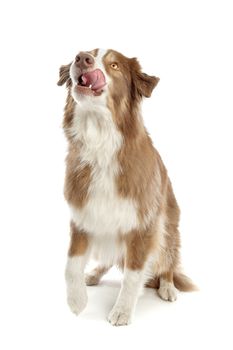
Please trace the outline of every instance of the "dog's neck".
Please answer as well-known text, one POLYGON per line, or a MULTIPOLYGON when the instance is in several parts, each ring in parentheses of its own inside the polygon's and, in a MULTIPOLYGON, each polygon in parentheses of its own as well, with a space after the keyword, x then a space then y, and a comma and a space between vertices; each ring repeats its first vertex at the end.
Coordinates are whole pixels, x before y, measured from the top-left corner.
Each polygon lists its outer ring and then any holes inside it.
POLYGON ((73 120, 69 132, 75 142, 80 143, 80 156, 83 162, 86 162, 92 165, 97 165, 101 167, 106 167, 113 161, 122 144, 123 138, 121 133, 117 128, 115 124, 110 110, 105 105, 97 105, 93 106, 89 104, 76 104, 74 109, 73 120))

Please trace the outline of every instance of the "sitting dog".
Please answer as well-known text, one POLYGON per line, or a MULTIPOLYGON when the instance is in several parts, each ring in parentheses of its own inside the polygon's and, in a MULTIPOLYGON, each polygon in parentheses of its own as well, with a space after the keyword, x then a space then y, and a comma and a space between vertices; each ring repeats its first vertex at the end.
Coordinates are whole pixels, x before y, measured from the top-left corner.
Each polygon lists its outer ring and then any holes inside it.
POLYGON ((180 211, 165 167, 144 126, 140 108, 142 97, 149 97, 160 79, 143 73, 136 58, 128 58, 116 51, 95 49, 87 52, 80 52, 70 64, 61 66, 58 85, 66 84, 68 90, 63 125, 69 148, 66 162, 65 197, 71 210, 71 238, 66 269, 67 299, 71 310, 77 315, 85 308, 87 301, 86 285, 96 285, 104 274, 114 265, 121 267, 124 274, 121 288, 117 300, 108 317, 110 324, 118 326, 130 323, 139 295, 144 286, 155 287, 159 295, 163 300, 174 301, 177 297, 177 289, 183 291, 195 290, 195 287, 189 279, 180 272, 179 260, 180 238, 178 228, 180 211), (91 256, 99 260, 99 266, 86 277, 84 273, 85 265, 91 256))

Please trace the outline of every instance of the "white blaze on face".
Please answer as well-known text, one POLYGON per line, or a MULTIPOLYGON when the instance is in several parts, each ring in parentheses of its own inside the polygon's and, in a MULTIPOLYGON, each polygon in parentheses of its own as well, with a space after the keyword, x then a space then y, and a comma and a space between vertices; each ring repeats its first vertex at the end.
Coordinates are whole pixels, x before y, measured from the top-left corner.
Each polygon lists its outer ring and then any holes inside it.
POLYGON ((101 69, 105 76, 105 77, 107 84, 109 83, 110 79, 105 69, 103 60, 105 55, 107 54, 108 50, 103 49, 99 49, 98 52, 97 57, 95 59, 95 68, 97 68, 101 69))

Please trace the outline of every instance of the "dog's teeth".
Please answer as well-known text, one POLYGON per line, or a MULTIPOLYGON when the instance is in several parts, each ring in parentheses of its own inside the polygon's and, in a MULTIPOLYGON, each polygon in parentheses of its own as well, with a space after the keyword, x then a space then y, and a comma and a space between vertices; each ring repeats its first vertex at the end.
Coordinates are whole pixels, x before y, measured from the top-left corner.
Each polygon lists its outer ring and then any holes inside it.
POLYGON ((92 84, 91 85, 90 83, 89 88, 92 88, 92 84))

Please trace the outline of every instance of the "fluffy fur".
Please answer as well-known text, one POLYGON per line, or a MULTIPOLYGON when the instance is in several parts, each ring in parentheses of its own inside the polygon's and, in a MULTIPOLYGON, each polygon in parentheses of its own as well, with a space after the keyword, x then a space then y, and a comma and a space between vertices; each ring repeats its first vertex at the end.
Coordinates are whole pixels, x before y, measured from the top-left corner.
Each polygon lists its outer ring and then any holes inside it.
POLYGON ((164 300, 175 301, 177 294, 177 289, 186 291, 196 289, 190 280, 180 273, 179 259, 180 239, 178 228, 180 213, 166 169, 143 124, 140 108, 141 97, 149 97, 160 79, 143 73, 136 58, 128 58, 113 50, 96 50, 81 54, 94 59, 94 64, 84 69, 77 64, 77 60, 60 68, 60 77, 58 85, 66 84, 68 91, 63 125, 69 147, 66 162, 65 197, 71 210, 71 238, 66 273, 68 303, 72 311, 77 314, 83 310, 87 301, 84 274, 85 265, 90 257, 95 257, 99 262, 99 266, 85 279, 88 285, 97 284, 102 276, 114 264, 120 266, 124 272, 122 286, 116 302, 108 318, 109 322, 114 325, 125 325, 131 321, 139 294, 144 285, 158 289, 159 296, 164 300), (82 72, 86 72, 100 68, 106 79, 106 84, 98 96, 81 94, 77 89, 78 78, 82 72))

